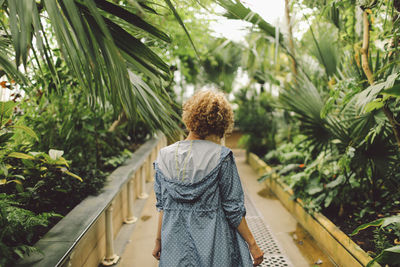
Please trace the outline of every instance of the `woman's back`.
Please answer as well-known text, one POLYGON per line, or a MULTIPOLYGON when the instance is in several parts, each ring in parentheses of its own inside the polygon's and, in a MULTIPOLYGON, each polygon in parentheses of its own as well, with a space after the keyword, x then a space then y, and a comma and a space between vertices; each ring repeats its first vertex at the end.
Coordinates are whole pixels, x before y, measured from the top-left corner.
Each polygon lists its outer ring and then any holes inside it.
POLYGON ((181 181, 185 183, 192 183, 198 181, 204 177, 214 169, 220 161, 222 146, 210 141, 204 140, 184 140, 175 143, 162 149, 160 153, 157 161, 160 169, 168 179, 181 181))
POLYGON ((243 199, 243 192, 234 162, 232 152, 227 148, 205 140, 188 140, 178 142, 161 150, 155 163, 156 175, 155 190, 157 198, 157 207, 164 212, 162 226, 162 246, 163 250, 161 254, 160 266, 228 266, 252 266, 252 262, 245 242, 235 229, 245 214, 243 199))

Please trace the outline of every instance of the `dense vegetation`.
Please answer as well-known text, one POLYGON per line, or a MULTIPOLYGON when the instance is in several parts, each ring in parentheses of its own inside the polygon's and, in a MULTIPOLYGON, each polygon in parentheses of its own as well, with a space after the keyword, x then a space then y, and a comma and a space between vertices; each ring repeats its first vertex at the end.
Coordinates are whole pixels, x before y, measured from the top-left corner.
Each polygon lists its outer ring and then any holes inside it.
MULTIPOLYGON (((249 149, 262 156, 265 161, 274 167, 273 172, 265 174, 262 179, 270 178, 275 173, 293 189, 296 198, 300 198, 310 212, 321 211, 337 224, 348 234, 352 234, 357 243, 374 257, 376 261, 394 266, 400 262, 400 209, 400 165, 400 114, 399 23, 399 1, 293 1, 290 7, 293 11, 306 10, 308 15, 295 19, 308 23, 309 27, 301 39, 296 39, 288 33, 284 41, 279 44, 287 60, 279 65, 269 67, 262 76, 269 86, 274 85, 279 86, 279 95, 273 101, 265 99, 263 93, 257 94, 257 105, 253 96, 247 100, 251 107, 274 105, 275 122, 266 125, 263 137, 269 139, 270 133, 276 131, 276 123, 280 124, 278 132, 270 142, 270 148, 276 144, 278 148, 271 150, 266 145, 258 146, 247 142, 249 149)), ((242 119, 241 112, 247 112, 243 104, 239 109, 239 125, 244 125, 243 130, 251 137, 260 140, 260 129, 247 127, 246 121, 255 121, 258 127, 269 121, 271 111, 264 111, 261 117, 257 111, 242 119)), ((266 49, 278 43, 256 43, 255 48, 264 45, 266 49)), ((274 37, 264 30, 260 35, 274 37)), ((253 77, 255 82, 260 80, 258 75, 253 77)))
MULTIPOLYGON (((244 134, 241 143, 249 150, 263 158, 311 212, 321 211, 337 224, 380 263, 399 263, 400 241, 400 166, 400 83, 399 54, 400 4, 398 0, 334 0, 320 1, 310 0, 286 1, 286 25, 281 32, 238 1, 231 0, 199 1, 113 1, 109 0, 65 1, 0 1, 0 76, 2 89, 13 93, 7 101, 0 102, 0 265, 13 261, 31 251, 31 246, 51 225, 88 194, 95 194, 101 190, 107 173, 123 161, 137 145, 159 128, 169 135, 179 132, 179 105, 189 88, 215 87, 223 90, 235 102, 236 124, 244 134), (211 32, 209 18, 217 4, 225 9, 224 17, 246 21, 251 25, 243 43, 235 43, 211 32), (249 78, 246 85, 236 86, 244 74, 249 78), (68 195, 69 203, 62 204, 63 197, 68 195)), ((271 179, 272 172, 264 175, 262 179, 271 179)))
MULTIPOLYGON (((0 77, 4 76, 1 83, 1 98, 4 94, 10 96, 0 103, 0 266, 9 266, 19 258, 35 250, 33 245, 43 234, 86 196, 100 192, 110 171, 121 164, 157 128, 169 133, 177 131, 178 127, 170 92, 164 89, 172 78, 169 67, 143 42, 134 47, 129 47, 139 34, 146 36, 152 34, 164 41, 170 42, 166 35, 135 15, 135 10, 123 12, 121 8, 105 1, 83 3, 70 1, 0 1, 0 77), (119 40, 115 33, 124 34, 125 40, 119 40), (132 23, 136 28, 123 29, 132 23), (150 59, 154 66, 147 63, 150 59), (119 11, 114 15, 115 7, 119 11)), ((155 12, 150 6, 147 11, 155 12)))

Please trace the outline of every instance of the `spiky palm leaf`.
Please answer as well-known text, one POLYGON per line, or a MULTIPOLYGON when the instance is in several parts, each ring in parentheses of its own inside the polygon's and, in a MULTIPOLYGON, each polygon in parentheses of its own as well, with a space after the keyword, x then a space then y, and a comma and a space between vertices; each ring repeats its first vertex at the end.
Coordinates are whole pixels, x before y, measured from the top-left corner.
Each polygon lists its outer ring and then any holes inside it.
POLYGON ((301 123, 301 131, 307 136, 307 140, 313 148, 313 152, 317 153, 326 148, 333 137, 329 127, 329 122, 327 118, 321 118, 321 112, 324 106, 323 100, 318 90, 311 81, 304 76, 300 76, 296 85, 296 86, 281 92, 279 96, 280 103, 282 104, 284 109, 294 112, 297 116, 301 123))
MULTIPOLYGON (((15 55, 15 62, 11 64, 6 55, 0 54, 0 65, 9 75, 21 78, 21 74, 17 71, 17 67, 22 63, 26 68, 29 64, 32 54, 41 56, 42 60, 38 60, 36 64, 47 64, 52 71, 54 80, 58 78, 53 66, 52 48, 49 42, 49 32, 45 28, 50 26, 64 59, 77 78, 82 88, 86 90, 91 103, 111 101, 117 112, 124 110, 128 117, 132 119, 138 116, 143 117, 154 128, 160 128, 167 132, 175 131, 177 126, 173 119, 176 115, 169 105, 160 106, 163 98, 167 99, 167 94, 162 90, 157 90, 153 87, 152 94, 143 94, 143 87, 144 83, 138 75, 132 83, 129 76, 128 69, 144 74, 158 84, 170 79, 169 66, 155 53, 131 32, 145 33, 165 42, 170 42, 169 36, 138 15, 134 8, 127 9, 105 0, 42 0, 39 5, 33 0, 14 1, 10 0, 4 2, 1 6, 8 16, 9 26, 3 25, 2 34, 6 35, 11 42, 15 55), (154 113, 154 107, 161 107, 154 113), (129 32, 125 25, 130 25, 129 32)), ((140 2, 144 10, 150 12, 155 11, 140 2)))
MULTIPOLYGON (((266 35, 272 38, 276 38, 276 28, 267 22, 259 15, 255 12, 244 6, 240 1, 230 0, 214 0, 222 7, 227 10, 228 14, 225 16, 231 19, 237 19, 246 21, 258 26, 266 35)), ((286 47, 283 41, 283 36, 279 31, 279 43, 282 47, 286 49, 286 47)))

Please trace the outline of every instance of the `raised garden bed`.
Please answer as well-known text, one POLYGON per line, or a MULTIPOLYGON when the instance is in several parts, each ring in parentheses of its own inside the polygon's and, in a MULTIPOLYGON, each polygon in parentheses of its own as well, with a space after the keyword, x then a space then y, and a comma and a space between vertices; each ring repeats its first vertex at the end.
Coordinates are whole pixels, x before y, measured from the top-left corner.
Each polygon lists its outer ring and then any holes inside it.
MULTIPOLYGON (((34 245, 44 254, 33 254, 17 263, 16 266, 83 266, 98 266, 110 251, 110 241, 112 253, 113 241, 125 222, 134 222, 131 205, 136 198, 146 198, 144 190, 146 182, 152 179, 151 165, 161 147, 166 146, 166 139, 161 133, 157 137, 152 139, 140 146, 124 164, 111 173, 102 192, 96 196, 89 196, 74 208, 41 239, 34 245), (106 226, 111 223, 111 229, 106 226)), ((110 257, 118 260, 118 256, 111 253, 110 257)))
MULTIPOLYGON (((292 191, 275 176, 275 177, 268 179, 263 182, 277 197, 296 219, 313 237, 319 245, 333 260, 338 266, 365 266, 373 259, 363 250, 326 217, 320 213, 309 214, 303 207, 301 200, 294 200, 292 191)), ((247 153, 247 161, 256 172, 261 175, 270 170, 270 167, 256 155, 252 153, 247 153)), ((374 267, 380 266, 379 264, 375 263, 374 267)))

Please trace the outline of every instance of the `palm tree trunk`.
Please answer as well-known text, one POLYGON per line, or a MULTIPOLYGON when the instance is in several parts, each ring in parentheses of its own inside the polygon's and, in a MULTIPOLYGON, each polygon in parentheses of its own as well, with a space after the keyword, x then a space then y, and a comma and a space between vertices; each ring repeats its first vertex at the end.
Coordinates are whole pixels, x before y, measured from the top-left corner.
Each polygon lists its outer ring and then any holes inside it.
POLYGON ((370 27, 368 17, 368 13, 365 11, 363 11, 363 42, 361 50, 362 68, 367 78, 370 85, 374 84, 374 81, 373 74, 369 66, 368 58, 369 46, 369 40, 370 36, 369 33, 370 27))

